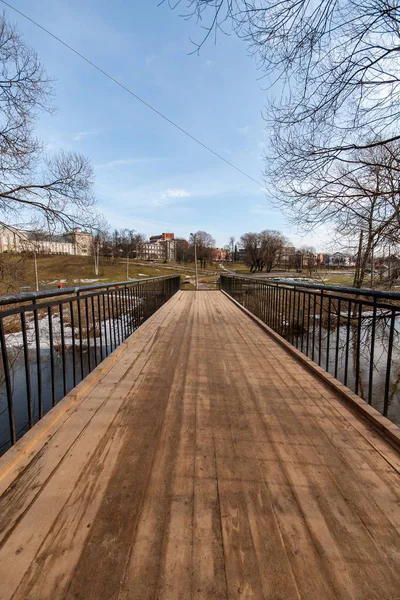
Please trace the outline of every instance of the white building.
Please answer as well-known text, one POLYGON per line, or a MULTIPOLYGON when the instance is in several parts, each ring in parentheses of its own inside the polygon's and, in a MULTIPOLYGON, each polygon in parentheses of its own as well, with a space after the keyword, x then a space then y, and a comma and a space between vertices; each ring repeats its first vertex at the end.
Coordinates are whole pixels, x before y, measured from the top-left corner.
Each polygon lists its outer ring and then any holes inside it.
POLYGON ((42 254, 61 254, 83 256, 91 255, 92 235, 77 228, 68 234, 60 235, 51 235, 40 232, 28 231, 21 230, 11 227, 2 226, 0 229, 0 253, 12 253, 35 252, 42 254))
POLYGON ((346 267, 355 266, 356 262, 354 257, 340 252, 335 252, 329 256, 328 262, 328 266, 337 267, 346 267))
POLYGON ((137 258, 144 260, 169 261, 176 259, 176 241, 173 233, 164 233, 160 235, 150 237, 150 241, 143 244, 138 249, 137 258))
POLYGON ((165 260, 165 250, 164 246, 159 243, 152 243, 149 242, 142 244, 138 250, 137 257, 143 260, 165 260))

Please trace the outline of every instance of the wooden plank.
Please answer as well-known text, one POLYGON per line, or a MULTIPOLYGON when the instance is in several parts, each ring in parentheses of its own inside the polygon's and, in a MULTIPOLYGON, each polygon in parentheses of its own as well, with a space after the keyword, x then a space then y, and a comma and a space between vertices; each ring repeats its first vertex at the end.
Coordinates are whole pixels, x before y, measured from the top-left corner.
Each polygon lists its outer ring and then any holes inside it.
MULTIPOLYGON (((51 589, 52 581, 59 590, 59 563, 53 560, 57 551, 64 555, 70 541, 70 550, 76 546, 73 526, 67 535, 70 507, 85 514, 89 500, 92 508, 102 501, 107 478, 110 472, 102 462, 104 449, 112 445, 111 455, 114 465, 118 455, 118 446, 124 442, 124 429, 120 421, 126 417, 124 412, 114 421, 133 386, 140 387, 141 381, 135 368, 143 369, 150 356, 148 352, 138 353, 137 345, 130 361, 126 352, 123 360, 112 366, 108 374, 92 392, 55 435, 50 440, 46 447, 23 473, 18 483, 0 498, 0 504, 10 521, 3 524, 4 537, 0 552, 0 579, 7 583, 0 588, 0 598, 7 597, 21 584, 21 597, 25 597, 27 590, 36 588, 32 578, 40 585, 46 584, 47 589, 51 589), (87 499, 85 492, 88 481, 93 476, 95 480, 101 476, 102 480, 97 494, 87 499), (11 557, 15 556, 11 573, 7 571, 7 561, 2 558, 11 557), (50 555, 51 566, 42 558, 50 555), (133 359, 139 355, 141 359, 138 363, 133 359), (46 549, 55 545, 56 551, 46 549), (44 567, 46 577, 40 576, 44 567), (61 547, 57 548, 57 541, 61 547)), ((81 525, 78 538, 81 545, 77 550, 68 552, 72 569, 78 560, 79 551, 89 532, 88 526, 82 527, 82 517, 78 515, 75 520, 81 525)), ((149 323, 144 341, 154 345, 153 323, 149 323)), ((68 573, 63 564, 64 580, 68 573)))
POLYGON ((400 510, 399 456, 393 448, 344 405, 334 391, 316 378, 222 294, 204 291, 179 293, 132 337, 117 361, 104 370, 65 417, 49 426, 47 445, 40 442, 20 473, 12 465, 2 482, 13 481, 0 497, 0 599, 101 598, 113 599, 266 598, 286 600, 390 599, 400 596, 400 510))

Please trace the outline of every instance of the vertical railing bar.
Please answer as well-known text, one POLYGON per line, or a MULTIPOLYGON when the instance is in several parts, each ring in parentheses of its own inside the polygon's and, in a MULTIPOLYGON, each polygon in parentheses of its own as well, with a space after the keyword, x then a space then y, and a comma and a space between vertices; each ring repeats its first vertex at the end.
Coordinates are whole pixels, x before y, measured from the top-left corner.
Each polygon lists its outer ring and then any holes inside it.
POLYGON ((93 330, 94 350, 94 355, 95 365, 96 367, 98 363, 97 352, 97 341, 96 337, 97 335, 96 326, 96 322, 94 304, 94 297, 92 294, 91 299, 91 306, 92 318, 93 330))
POLYGON ((302 316, 301 335, 301 351, 303 354, 304 338, 304 332, 305 312, 305 291, 303 291, 302 294, 302 301, 303 299, 302 308, 302 316))
POLYGON ((321 366, 322 354, 322 330, 323 312, 324 292, 325 291, 321 290, 320 299, 319 323, 319 338, 318 359, 318 365, 321 366))
POLYGON ((90 373, 92 369, 91 368, 91 355, 90 334, 89 309, 88 304, 88 299, 87 294, 84 299, 85 311, 86 332, 87 348, 88 373, 90 373))
POLYGON ((83 350, 83 332, 82 328, 81 299, 78 291, 77 299, 78 321, 79 336, 80 356, 80 361, 81 381, 84 377, 84 373, 83 350))
POLYGON ((111 289, 107 288, 107 294, 108 314, 108 322, 110 337, 110 347, 111 353, 113 350, 113 329, 112 325, 114 318, 113 320, 113 316, 112 299, 110 302, 110 290, 111 289))
POLYGON ((133 289, 133 304, 134 324, 134 330, 138 329, 137 328, 138 318, 138 302, 137 289, 136 291, 137 286, 135 284, 132 289, 133 289))
POLYGON ((125 325, 126 327, 125 318, 125 310, 124 306, 125 298, 125 292, 124 288, 120 288, 120 298, 121 318, 121 329, 122 337, 121 341, 123 342, 126 338, 126 334, 125 325))
POLYGON ((30 369, 29 352, 27 336, 26 329, 26 320, 25 313, 22 309, 21 316, 21 327, 23 339, 24 359, 25 374, 27 397, 27 407, 29 429, 33 427, 33 412, 32 401, 31 382, 30 369))
POLYGON ((315 342, 316 322, 316 307, 317 295, 315 292, 313 295, 313 321, 312 342, 312 361, 316 360, 315 359, 315 342))
POLYGON ((306 351, 306 355, 309 356, 309 351, 310 323, 310 307, 311 297, 311 293, 308 293, 307 296, 307 336, 306 351))
POLYGON ((298 289, 296 288, 295 287, 295 292, 297 295, 297 306, 296 325, 297 330, 296 339, 296 348, 298 348, 299 344, 299 330, 300 310, 300 293, 298 289))
POLYGON ((352 303, 350 299, 348 302, 347 329, 346 332, 346 347, 345 362, 344 385, 347 385, 348 375, 349 350, 350 344, 350 336, 351 314, 351 309, 352 303))
POLYGON ((65 344, 64 321, 63 308, 63 304, 59 304, 60 316, 60 320, 61 342, 62 363, 63 385, 63 395, 65 396, 67 393, 66 369, 66 359, 65 344))
POLYGON ((75 320, 73 306, 73 299, 69 302, 70 308, 71 327, 72 345, 72 358, 73 380, 73 385, 75 388, 76 384, 76 353, 75 330, 75 320))
POLYGON ((329 373, 329 367, 330 347, 330 333, 331 313, 331 296, 328 296, 328 312, 327 331, 327 335, 326 356, 326 366, 325 370, 329 373))
POLYGON ((7 400, 8 416, 9 423, 10 441, 12 446, 16 441, 15 418, 14 414, 13 401, 11 381, 9 367, 9 363, 6 343, 4 331, 4 325, 3 320, 4 319, 0 318, 0 341, 3 364, 4 374, 6 389, 7 400))
POLYGON ((39 330, 38 309, 36 305, 36 301, 34 298, 33 303, 34 307, 33 311, 34 315, 35 339, 36 351, 37 377, 38 401, 38 419, 42 418, 43 414, 42 382, 41 363, 41 358, 40 339, 39 330))
POLYGON ((368 402, 371 406, 372 402, 373 375, 374 365, 374 352, 375 346, 376 324, 377 313, 376 300, 376 296, 373 300, 374 304, 373 306, 372 327, 371 334, 370 357, 369 371, 368 394, 368 402))
POLYGON ((106 304, 105 299, 105 294, 103 291, 102 295, 103 313, 104 330, 105 348, 105 352, 106 358, 109 354, 108 349, 108 335, 107 331, 109 320, 109 318, 107 318, 106 304))
POLYGON ((103 340, 102 329, 101 308, 101 304, 100 297, 101 293, 100 291, 97 295, 97 300, 98 320, 99 337, 100 341, 100 361, 103 361, 104 357, 103 352, 103 340))
POLYGON ((115 303, 116 323, 118 341, 117 345, 119 346, 121 343, 120 323, 119 302, 119 289, 118 287, 115 291, 115 303))
POLYGON ((356 367, 355 388, 355 392, 358 396, 359 389, 360 369, 360 358, 361 336, 362 314, 362 303, 360 300, 358 303, 357 333, 356 357, 356 367))
POLYGON ((275 285, 276 295, 276 304, 275 323, 275 331, 279 333, 279 324, 280 304, 280 289, 278 285, 275 285))
POLYGON ((285 287, 283 290, 283 307, 281 323, 282 323, 281 328, 281 334, 284 338, 285 335, 286 329, 286 319, 287 299, 287 290, 285 287))
POLYGON ((114 349, 118 346, 117 342, 116 323, 116 296, 117 290, 113 289, 112 291, 111 289, 111 306, 113 318, 112 320, 113 324, 114 345, 114 349))
POLYGON ((54 354, 54 350, 53 328, 52 313, 50 305, 48 308, 49 338, 49 345, 50 359, 51 377, 52 399, 52 406, 54 407, 56 403, 56 388, 55 373, 54 354))
POLYGON ((127 327, 128 337, 131 335, 132 331, 132 304, 131 291, 131 287, 127 287, 126 291, 127 299, 127 327))
POLYGON ((126 340, 129 335, 129 331, 128 314, 128 289, 126 285, 125 284, 124 291, 124 303, 125 323, 125 338, 126 340))
POLYGON ((337 307, 336 335, 336 339, 335 356, 335 364, 334 377, 337 378, 338 372, 339 351, 340 339, 340 334, 341 312, 341 300, 339 297, 337 307))
POLYGON ((120 310, 121 330, 121 343, 125 340, 126 336, 125 327, 125 321, 124 300, 124 288, 120 288, 119 293, 119 306, 120 310))
POLYGON ((392 356, 394 336, 395 322, 395 310, 393 307, 391 318, 389 340, 387 360, 386 374, 385 385, 384 400, 383 414, 386 418, 388 414, 389 403, 390 389, 390 379, 392 363, 392 356))

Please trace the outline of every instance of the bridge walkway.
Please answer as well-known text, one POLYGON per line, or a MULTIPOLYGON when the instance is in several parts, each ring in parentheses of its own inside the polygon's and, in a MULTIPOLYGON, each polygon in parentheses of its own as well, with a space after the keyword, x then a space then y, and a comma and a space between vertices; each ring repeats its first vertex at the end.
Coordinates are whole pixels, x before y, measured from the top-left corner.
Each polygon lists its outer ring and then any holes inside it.
POLYGON ((179 292, 0 460, 0 599, 49 599, 114 600, 247 598, 277 600, 331 600, 335 599, 390 600, 400 597, 400 454, 342 401, 336 393, 307 369, 219 291, 179 292))

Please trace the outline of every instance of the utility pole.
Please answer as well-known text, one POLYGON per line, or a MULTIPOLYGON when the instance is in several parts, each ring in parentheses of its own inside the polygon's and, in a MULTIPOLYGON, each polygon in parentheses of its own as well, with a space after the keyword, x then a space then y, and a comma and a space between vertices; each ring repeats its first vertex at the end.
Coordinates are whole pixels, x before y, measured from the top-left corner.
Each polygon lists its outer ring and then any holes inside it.
POLYGON ((37 262, 37 258, 36 251, 34 251, 34 262, 35 280, 35 284, 36 292, 39 292, 39 286, 38 275, 37 262))
POLYGON ((127 252, 127 256, 126 273, 126 278, 128 281, 129 277, 129 251, 127 252))

